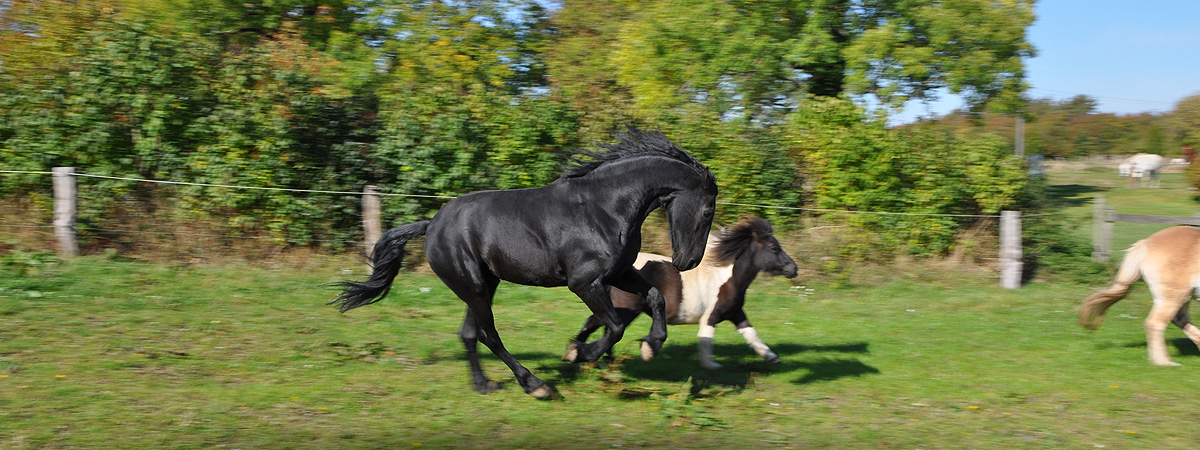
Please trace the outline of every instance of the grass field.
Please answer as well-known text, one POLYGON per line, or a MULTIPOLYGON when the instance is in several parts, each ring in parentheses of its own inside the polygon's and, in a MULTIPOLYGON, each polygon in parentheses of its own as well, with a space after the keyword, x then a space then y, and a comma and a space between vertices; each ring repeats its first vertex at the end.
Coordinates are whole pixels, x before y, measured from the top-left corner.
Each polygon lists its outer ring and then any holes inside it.
MULTIPOLYGON (((1200 205, 1196 200, 1197 192, 1189 190, 1183 173, 1175 172, 1162 174, 1160 188, 1155 189, 1131 187, 1126 178, 1117 177, 1113 171, 1105 169, 1090 169, 1082 172, 1060 172, 1050 173, 1048 178, 1052 186, 1052 194, 1066 205, 1065 212, 1070 219, 1078 224, 1077 231, 1090 239, 1092 227, 1093 201, 1096 194, 1105 194, 1107 204, 1115 208, 1118 213, 1125 214, 1176 216, 1191 216, 1200 210, 1200 205)), ((1171 225, 1116 222, 1112 249, 1118 252, 1113 258, 1118 258, 1133 242, 1171 225)))
MULTIPOLYGON (((429 273, 404 272, 387 300, 343 315, 324 303, 335 294, 321 284, 363 276, 362 266, 351 260, 334 259, 267 268, 249 265, 175 266, 90 257, 60 264, 12 259, 0 268, 0 449, 176 448, 181 449, 477 448, 500 449, 654 448, 1153 449, 1193 448, 1200 439, 1200 429, 1189 422, 1200 403, 1200 352, 1174 328, 1167 332, 1171 356, 1184 367, 1162 368, 1148 365, 1141 322, 1150 302, 1144 284, 1112 309, 1102 329, 1091 333, 1075 325, 1074 306, 1096 286, 1032 283, 1019 290, 1002 290, 993 276, 933 263, 894 269, 887 283, 826 285, 763 277, 752 288, 746 310, 763 339, 784 359, 778 366, 761 363, 728 323, 718 327, 715 355, 726 369, 710 372, 697 368, 695 326, 674 326, 662 356, 647 363, 634 357, 649 320, 639 319, 616 348, 617 361, 592 365, 566 364, 558 358, 588 312, 568 291, 502 284, 496 299, 497 323, 507 346, 523 363, 558 390, 558 399, 540 402, 523 393, 501 362, 486 354, 485 370, 507 388, 485 397, 471 391, 457 331, 464 306, 429 273)), ((1105 192, 1112 204, 1178 204, 1178 210, 1144 213, 1187 215, 1190 198, 1142 199, 1183 188, 1124 192, 1116 186, 1105 192)), ((1088 173, 1076 180, 1051 178, 1075 215, 1088 211, 1088 173)))

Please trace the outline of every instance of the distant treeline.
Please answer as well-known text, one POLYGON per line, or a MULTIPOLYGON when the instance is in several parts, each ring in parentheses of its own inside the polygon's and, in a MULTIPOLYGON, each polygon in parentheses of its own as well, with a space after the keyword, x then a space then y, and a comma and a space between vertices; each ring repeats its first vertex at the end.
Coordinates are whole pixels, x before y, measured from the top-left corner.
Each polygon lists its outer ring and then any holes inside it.
MULTIPOLYGON (((69 165, 91 174, 251 186, 358 192, 371 183, 388 193, 451 196, 478 190, 538 186, 556 178, 567 151, 605 141, 623 124, 659 129, 711 167, 720 182, 720 201, 772 206, 933 214, 991 214, 1029 202, 1023 163, 1013 156, 1009 132, 974 126, 886 127, 887 109, 943 88, 964 96, 972 110, 1011 115, 1024 110, 1024 59, 1034 54, 1024 32, 1034 19, 1032 1, 866 2, 839 0, 766 1, 488 0, 449 1, 375 0, 15 0, 0 2, 0 170, 40 170, 69 165), (868 112, 854 99, 875 98, 883 109, 868 112)), ((358 239, 358 197, 152 185, 125 181, 89 179, 81 189, 80 224, 101 229, 141 211, 163 223, 222 224, 298 246, 346 246, 358 239)), ((837 218, 871 238, 862 245, 917 254, 945 254, 972 217, 846 215, 837 218)), ((0 176, 0 198, 44 207, 50 192, 45 176, 0 176)), ((388 196, 384 203, 384 220, 394 225, 434 214, 444 199, 388 196)), ((779 218, 795 217, 797 211, 726 205, 717 220, 727 222, 749 213, 779 218)), ((1086 139, 1059 150, 1060 141, 1039 137, 1033 151, 1072 153, 1092 142, 1086 139)), ((1054 120, 1029 105, 1031 133, 1054 120)), ((116 239, 98 230, 82 237, 116 239)), ((1176 142, 1163 136, 1164 150, 1176 142)))
MULTIPOLYGON (((1171 157, 1182 157, 1184 147, 1200 148, 1200 95, 1184 98, 1170 112, 1123 115, 1098 112, 1096 99, 1081 95, 1062 101, 1039 99, 1030 101, 1025 109, 1025 142, 1027 154, 1042 154, 1048 157, 1072 158, 1108 155, 1129 155, 1137 153, 1151 153, 1171 157)), ((1012 115, 989 114, 974 114, 970 112, 956 112, 937 119, 935 127, 983 128, 1011 139, 1015 136, 1015 119, 1012 115)))

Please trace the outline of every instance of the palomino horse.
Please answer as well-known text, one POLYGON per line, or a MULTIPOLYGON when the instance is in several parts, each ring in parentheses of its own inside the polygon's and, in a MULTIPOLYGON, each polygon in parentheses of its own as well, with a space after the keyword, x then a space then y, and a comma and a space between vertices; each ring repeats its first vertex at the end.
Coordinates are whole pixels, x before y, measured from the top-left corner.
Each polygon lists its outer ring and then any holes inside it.
MULTIPOLYGON (((746 290, 760 271, 791 278, 797 275, 797 265, 781 248, 768 221, 757 217, 744 220, 721 234, 710 239, 705 257, 695 269, 681 272, 665 262, 670 259, 660 255, 641 253, 635 265, 643 277, 660 289, 667 301, 666 310, 668 324, 701 324, 698 335, 700 364, 703 368, 713 370, 722 366, 713 360, 712 347, 715 325, 725 320, 731 321, 753 350, 768 362, 779 363, 779 359, 759 337, 747 318, 743 309, 746 290)), ((612 300, 626 326, 644 312, 649 314, 650 309, 639 295, 611 288, 612 300)), ((602 324, 595 315, 588 318, 576 341, 583 341, 602 324)))
POLYGON ((1190 340, 1200 346, 1200 330, 1189 321, 1188 304, 1200 282, 1200 229, 1184 226, 1178 226, 1165 229, 1133 244, 1127 253, 1111 286, 1086 298, 1080 306, 1079 324, 1093 330, 1099 327, 1107 309, 1125 296, 1132 284, 1143 277, 1150 289, 1153 299, 1153 305, 1144 323, 1150 363, 1161 366, 1178 366, 1168 356, 1164 335, 1165 328, 1172 322, 1181 329, 1190 340))
POLYGON ((381 300, 388 292, 402 262, 406 241, 425 234, 425 256, 433 272, 468 306, 461 332, 476 392, 490 393, 500 386, 484 377, 475 345, 480 340, 510 368, 525 392, 542 399, 553 394, 544 381, 534 376, 506 350, 496 330, 492 308, 493 296, 500 280, 535 286, 568 286, 607 327, 601 339, 578 347, 576 361, 595 361, 621 339, 625 328, 609 299, 609 286, 649 296, 654 322, 650 333, 643 341, 644 355, 656 355, 667 336, 663 295, 631 268, 641 244, 640 228, 649 213, 660 206, 666 210, 675 266, 683 271, 699 265, 713 217, 717 187, 710 170, 659 132, 643 132, 628 126, 628 133, 617 137, 619 143, 602 145, 599 152, 580 152, 595 159, 579 165, 548 185, 536 188, 471 192, 448 202, 432 219, 391 228, 377 243, 372 254, 374 271, 367 280, 342 282, 343 292, 334 300, 343 312, 381 300))

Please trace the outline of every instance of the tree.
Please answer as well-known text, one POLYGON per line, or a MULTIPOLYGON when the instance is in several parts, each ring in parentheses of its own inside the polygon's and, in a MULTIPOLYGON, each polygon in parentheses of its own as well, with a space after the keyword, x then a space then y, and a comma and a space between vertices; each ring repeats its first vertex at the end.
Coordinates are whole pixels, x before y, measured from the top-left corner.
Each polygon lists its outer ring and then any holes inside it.
POLYGON ((1180 100, 1175 106, 1174 110, 1170 113, 1169 126, 1170 131, 1181 145, 1186 145, 1194 147, 1200 147, 1200 95, 1193 95, 1180 100))
POLYGON ((622 116, 668 121, 681 104, 700 104, 728 118, 775 121, 810 96, 878 96, 885 104, 899 105, 910 99, 930 98, 939 87, 965 95, 970 107, 978 109, 991 102, 1011 109, 1024 87, 1023 59, 1033 55, 1032 45, 1025 41, 1025 30, 1033 21, 1032 1, 959 0, 930 3, 893 0, 868 1, 834 0, 716 2, 703 0, 638 2, 583 0, 566 2, 556 19, 563 37, 551 53, 550 66, 556 82, 579 108, 608 121, 613 115, 604 109, 617 108, 622 116), (602 98, 629 99, 620 103, 581 103, 602 98), (591 19, 604 13, 607 23, 591 19))

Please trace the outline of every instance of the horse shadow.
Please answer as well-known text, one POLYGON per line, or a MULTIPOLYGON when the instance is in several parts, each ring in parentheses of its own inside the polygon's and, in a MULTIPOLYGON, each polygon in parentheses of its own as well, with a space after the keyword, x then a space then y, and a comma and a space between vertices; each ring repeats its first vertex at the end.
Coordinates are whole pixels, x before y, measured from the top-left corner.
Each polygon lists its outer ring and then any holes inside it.
MULTIPOLYGON (((1167 343, 1173 346, 1177 349, 1179 357, 1200 357, 1200 348, 1188 338, 1167 339, 1167 343)), ((1123 347, 1130 348, 1144 348, 1148 346, 1144 340, 1127 344, 1123 347)))
POLYGON ((805 358, 800 355, 818 353, 869 354, 869 345, 866 341, 831 345, 811 345, 788 343, 775 344, 771 347, 783 361, 774 364, 764 361, 744 344, 718 344, 713 347, 716 358, 724 367, 717 370, 706 370, 699 367, 696 345, 692 344, 666 344, 656 358, 648 362, 623 355, 615 360, 603 360, 593 365, 594 369, 585 369, 579 364, 566 363, 542 366, 537 369, 554 373, 548 381, 558 384, 572 384, 589 372, 601 371, 600 378, 611 376, 603 372, 620 372, 614 378, 631 381, 639 380, 680 383, 691 380, 693 388, 717 385, 739 390, 753 385, 753 379, 761 374, 802 374, 790 382, 797 384, 806 384, 882 373, 877 369, 855 358, 826 356, 817 358, 805 358))
POLYGON ((1080 197, 1086 194, 1105 191, 1106 189, 1100 187, 1075 184, 1065 184, 1061 185, 1050 185, 1046 187, 1047 196, 1055 206, 1066 207, 1077 207, 1092 203, 1093 199, 1090 197, 1080 197))

